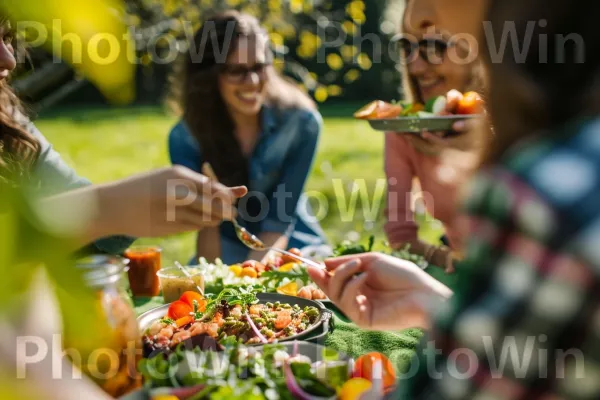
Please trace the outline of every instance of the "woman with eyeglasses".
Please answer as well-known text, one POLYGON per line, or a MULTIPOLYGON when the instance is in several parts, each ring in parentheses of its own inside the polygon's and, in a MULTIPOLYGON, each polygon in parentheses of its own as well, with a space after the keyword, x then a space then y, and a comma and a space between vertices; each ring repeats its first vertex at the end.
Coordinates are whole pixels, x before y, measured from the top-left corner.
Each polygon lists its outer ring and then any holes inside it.
MULTIPOLYGON (((224 184, 248 185, 250 193, 238 203, 239 215, 238 222, 268 245, 283 248, 323 244, 324 236, 318 224, 311 219, 307 209, 308 203, 300 201, 305 182, 311 169, 323 121, 313 102, 300 89, 277 74, 272 64, 273 55, 269 47, 268 35, 254 17, 233 11, 229 11, 207 19, 196 34, 190 49, 173 80, 173 104, 181 116, 181 121, 171 130, 169 138, 169 150, 172 163, 205 172, 224 184)), ((212 260, 219 257, 227 264, 238 263, 248 259, 261 260, 268 256, 261 252, 251 251, 237 239, 232 223, 223 223, 220 227, 202 229, 197 236, 197 256, 212 260)))
MULTIPOLYGON (((481 144, 480 134, 465 122, 455 122, 454 132, 423 132, 419 135, 391 132, 385 135, 385 169, 388 180, 388 193, 386 233, 392 248, 402 248, 409 245, 412 252, 422 255, 432 264, 451 272, 462 247, 461 222, 457 212, 458 191, 470 171, 469 165, 461 167, 447 163, 442 156, 444 150, 457 149, 477 158, 481 144), (445 234, 438 244, 426 243, 418 238, 419 227, 414 218, 413 209, 417 202, 422 202, 429 214, 443 223, 445 234)), ((463 93, 478 90, 482 87, 483 73, 475 52, 469 50, 476 48, 475 34, 477 26, 469 26, 469 21, 478 20, 472 16, 483 14, 485 2, 480 0, 460 0, 449 2, 445 0, 408 0, 402 23, 402 31, 396 38, 400 50, 403 69, 405 99, 424 104, 429 99, 445 95, 453 89, 463 93)))
POLYGON ((469 246, 464 263, 457 269, 455 294, 409 261, 375 253, 325 261, 332 274, 309 267, 312 278, 348 317, 364 328, 397 330, 417 326, 428 329, 406 374, 398 382, 398 391, 389 399, 501 399, 505 400, 600 399, 599 369, 600 363, 600 206, 600 37, 597 31, 598 0, 582 0, 575 8, 570 0, 490 0, 485 20, 491 29, 481 33, 480 47, 489 78, 489 110, 497 135, 486 149, 485 159, 472 182, 464 207, 470 219, 469 246), (530 38, 521 58, 512 46, 501 47, 508 25, 518 38, 530 38), (529 35, 532 21, 544 21, 544 35, 529 35))

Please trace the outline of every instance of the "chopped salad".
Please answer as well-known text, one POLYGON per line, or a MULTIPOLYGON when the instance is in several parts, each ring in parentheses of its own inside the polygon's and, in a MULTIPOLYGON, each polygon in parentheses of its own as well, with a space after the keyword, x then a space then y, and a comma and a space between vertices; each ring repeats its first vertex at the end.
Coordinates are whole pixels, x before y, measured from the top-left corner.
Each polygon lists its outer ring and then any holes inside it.
MULTIPOLYGON (((311 300, 325 300, 326 296, 311 280, 304 265, 289 257, 274 257, 266 265, 252 259, 240 264, 226 265, 219 258, 213 263, 209 263, 205 258, 200 258, 199 265, 187 267, 190 273, 196 273, 201 272, 204 278, 205 292, 219 294, 223 289, 251 285, 261 285, 268 292, 300 297, 311 300)), ((300 252, 296 249, 290 249, 289 252, 300 252)))
POLYGON ((205 297, 195 292, 185 292, 178 301, 171 303, 165 316, 153 322, 143 335, 142 341, 147 355, 160 351, 169 351, 184 341, 199 336, 209 337, 215 342, 221 344, 232 342, 248 344, 267 343, 293 336, 302 333, 319 320, 320 312, 316 307, 307 306, 303 308, 297 305, 284 304, 279 302, 259 304, 256 294, 264 290, 259 287, 237 288, 224 289, 217 297, 205 297))
POLYGON ((228 346, 223 352, 203 352, 197 349, 192 351, 179 348, 167 357, 159 357, 144 360, 140 363, 139 368, 152 399, 167 398, 198 400, 209 399, 245 400, 298 399, 327 400, 342 399, 357 399, 369 390, 381 395, 394 388, 396 377, 390 362, 382 355, 378 353, 368 354, 358 359, 356 363, 341 357, 335 352, 325 348, 319 362, 297 352, 297 345, 287 346, 272 344, 261 347, 246 347, 239 345, 228 346), (382 361, 382 374, 374 378, 372 363, 382 361))

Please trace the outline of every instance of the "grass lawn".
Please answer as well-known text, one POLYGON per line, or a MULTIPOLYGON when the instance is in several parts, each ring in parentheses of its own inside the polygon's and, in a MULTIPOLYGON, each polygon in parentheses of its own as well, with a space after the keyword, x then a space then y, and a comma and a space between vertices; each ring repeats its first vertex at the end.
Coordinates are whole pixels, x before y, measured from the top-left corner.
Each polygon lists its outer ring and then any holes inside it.
MULTIPOLYGON (((385 189, 383 166, 383 135, 370 129, 368 124, 341 116, 351 115, 352 107, 324 108, 325 126, 313 170, 306 188, 314 198, 319 198, 324 218, 321 223, 332 243, 350 236, 375 234, 379 243, 385 239, 382 230, 385 189), (348 207, 353 191, 357 197, 356 208, 348 207)), ((94 109, 83 109, 56 110, 41 116, 36 122, 38 127, 72 167, 81 175, 97 183, 110 181, 154 168, 169 165, 167 149, 167 136, 176 119, 155 108, 94 109)), ((185 262, 193 253, 194 233, 156 239, 140 239, 140 242, 159 244, 164 250, 164 263, 169 264, 174 260, 185 262)), ((425 238, 434 239, 440 236, 439 223, 423 223, 421 233, 425 238)))

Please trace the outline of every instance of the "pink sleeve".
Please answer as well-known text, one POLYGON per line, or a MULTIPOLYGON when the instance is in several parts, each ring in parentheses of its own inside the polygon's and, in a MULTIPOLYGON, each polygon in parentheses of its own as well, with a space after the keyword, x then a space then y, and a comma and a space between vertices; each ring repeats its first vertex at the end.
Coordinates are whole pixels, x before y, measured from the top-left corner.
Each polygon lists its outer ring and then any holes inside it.
POLYGON ((413 213, 410 206, 409 201, 412 189, 412 184, 415 173, 412 166, 411 157, 412 148, 408 143, 400 134, 386 133, 385 142, 385 170, 388 182, 387 204, 385 212, 387 221, 385 225, 385 231, 391 245, 417 239, 418 227, 414 220, 413 213))

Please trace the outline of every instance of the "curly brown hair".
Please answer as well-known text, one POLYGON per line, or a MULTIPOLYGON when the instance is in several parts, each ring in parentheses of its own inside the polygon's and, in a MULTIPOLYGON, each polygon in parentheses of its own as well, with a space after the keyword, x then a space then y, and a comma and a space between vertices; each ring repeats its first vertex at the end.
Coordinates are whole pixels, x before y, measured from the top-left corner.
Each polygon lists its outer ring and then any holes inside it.
MULTIPOLYGON (((22 105, 18 98, 14 93, 8 83, 5 81, 0 83, 0 179, 7 181, 13 181, 29 174, 35 161, 37 160, 40 149, 39 142, 26 130, 26 120, 24 110, 22 105)), ((0 33, 14 38, 14 33, 11 29, 9 23, 5 20, 0 19, 0 33)), ((17 50, 17 57, 21 58, 23 51, 17 50)), ((16 39, 12 39, 15 47, 19 47, 16 39)))
MULTIPOLYGON (((249 180, 248 163, 234 134, 234 124, 221 95, 218 84, 218 63, 227 59, 228 54, 234 51, 240 38, 267 37, 257 18, 235 11, 228 11, 214 15, 207 19, 195 35, 194 42, 202 59, 197 60, 187 51, 171 77, 171 94, 169 99, 170 107, 181 116, 194 137, 198 140, 202 150, 203 160, 211 164, 220 181, 230 186, 247 185, 249 180)), ((278 109, 298 108, 303 109, 316 109, 314 102, 293 83, 280 76, 273 67, 269 65, 267 72, 266 88, 268 105, 278 109)))

